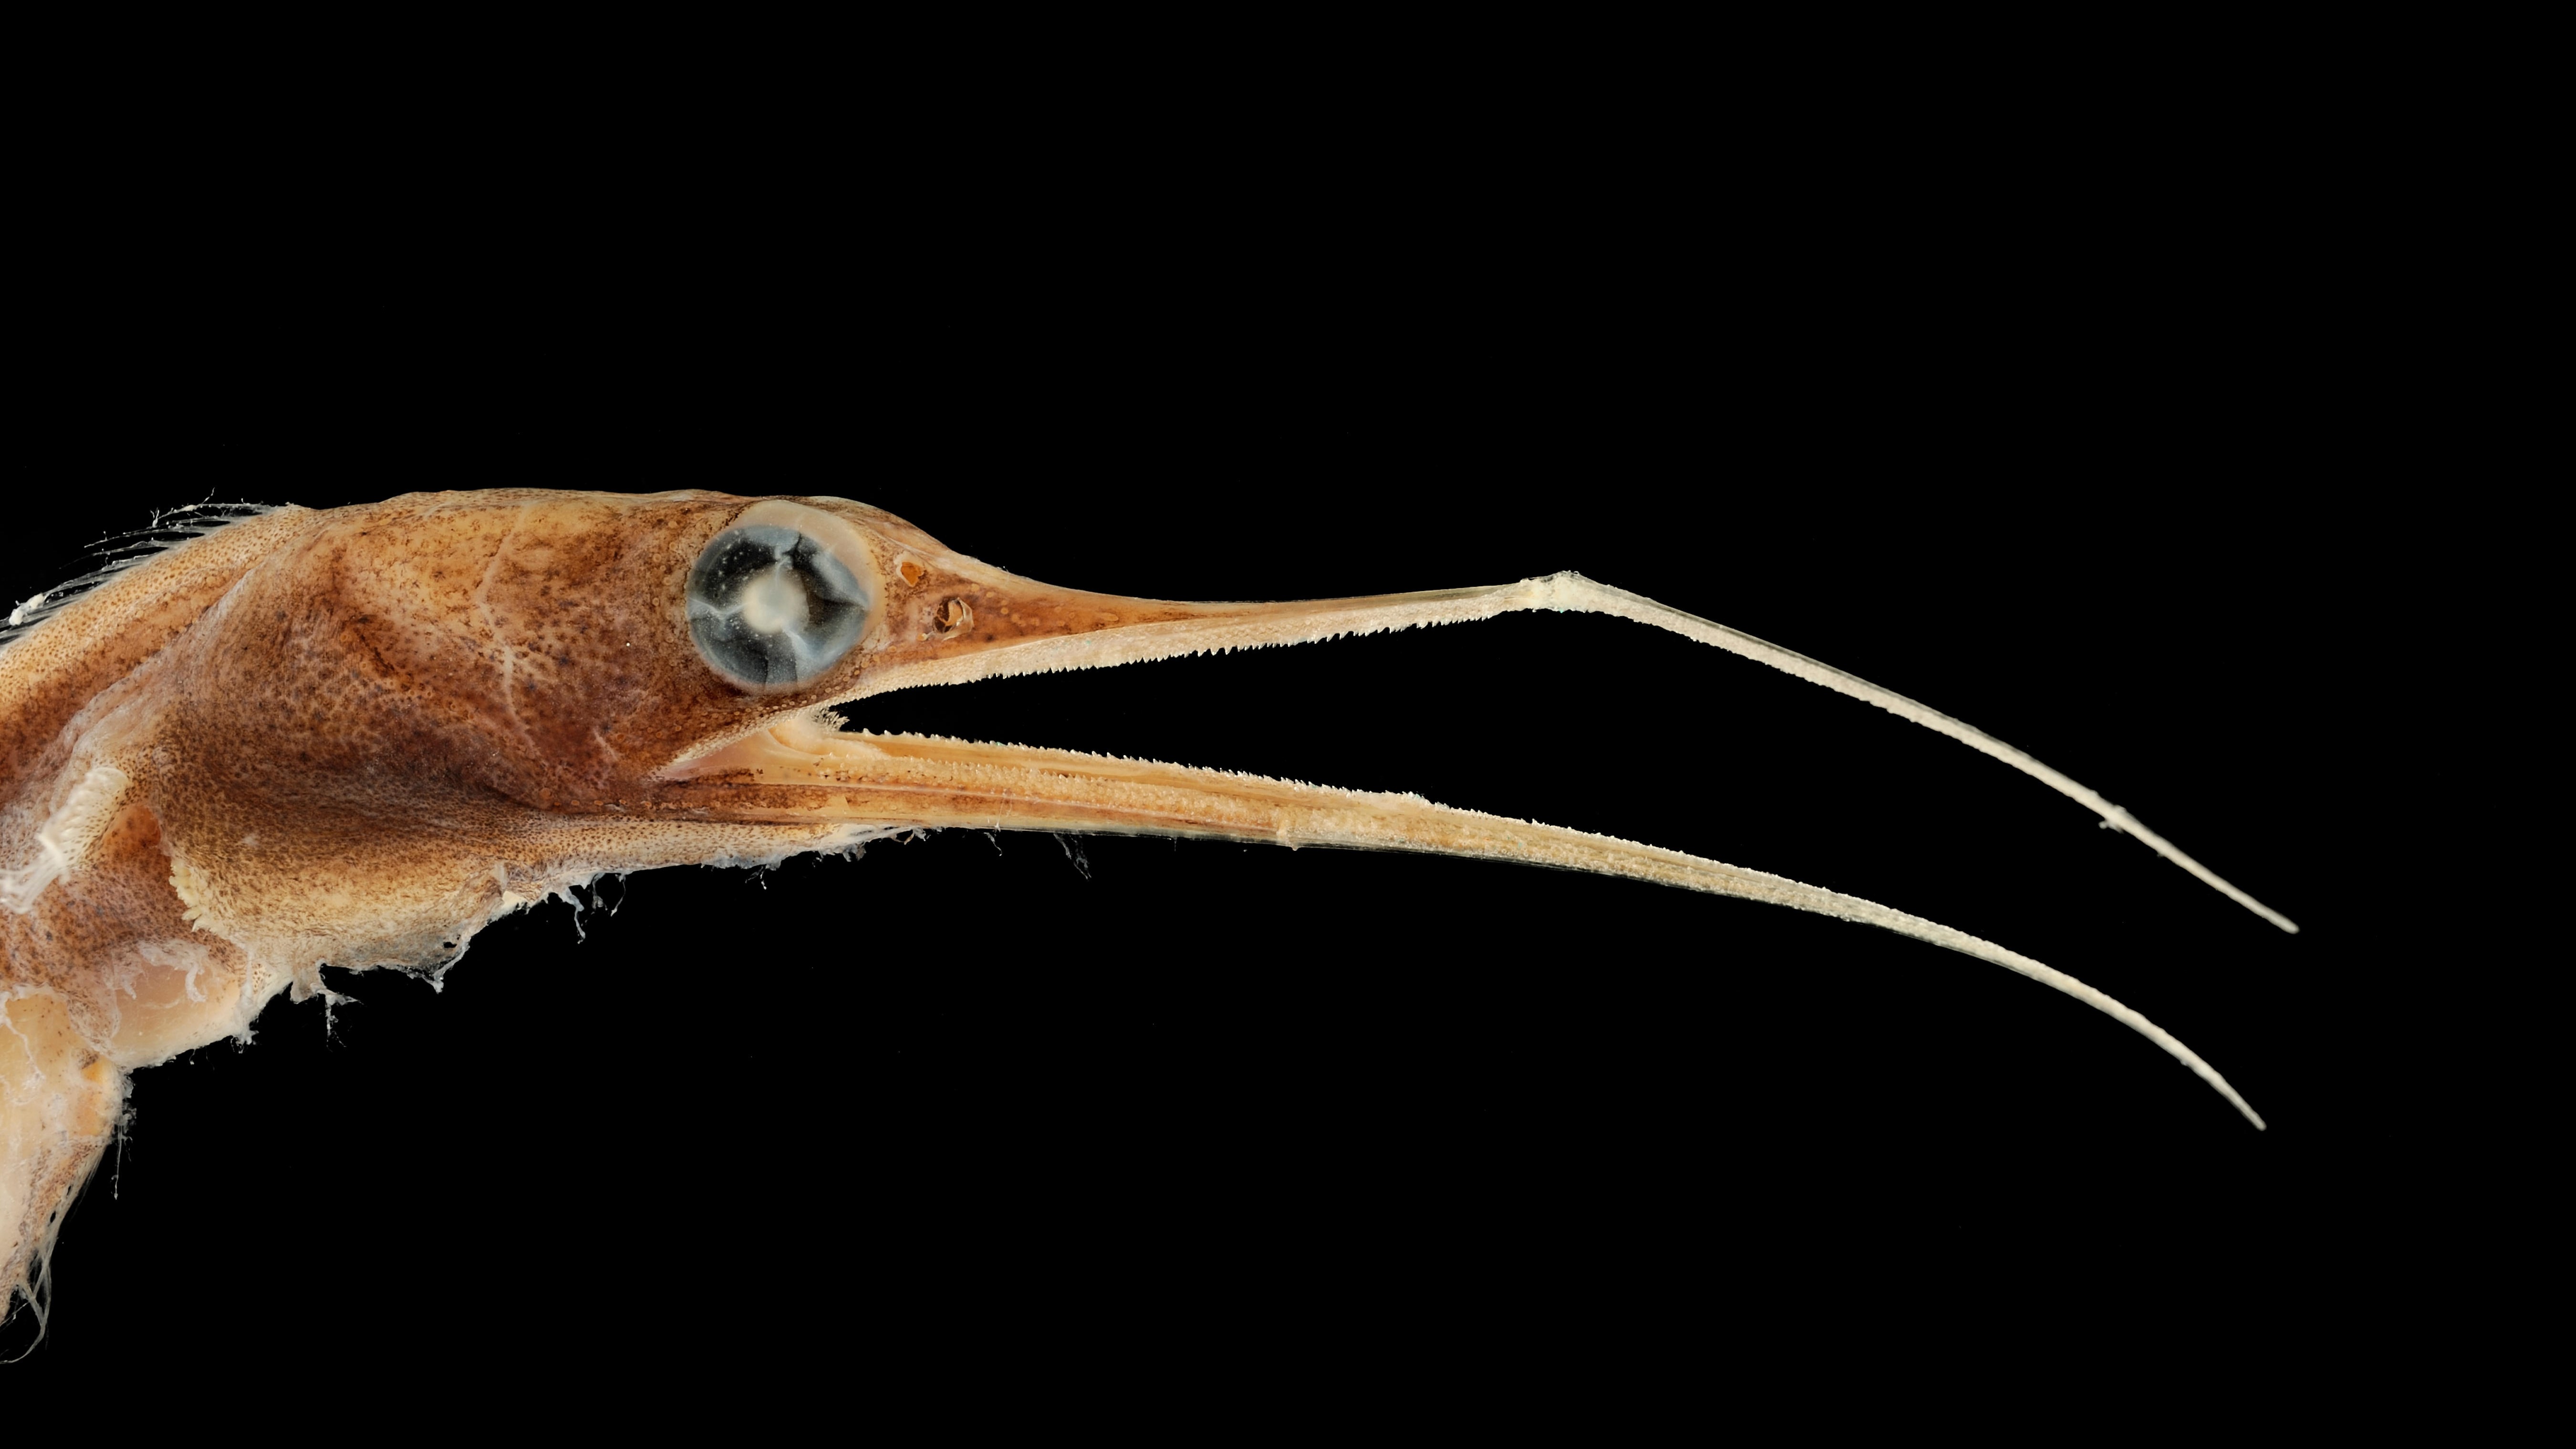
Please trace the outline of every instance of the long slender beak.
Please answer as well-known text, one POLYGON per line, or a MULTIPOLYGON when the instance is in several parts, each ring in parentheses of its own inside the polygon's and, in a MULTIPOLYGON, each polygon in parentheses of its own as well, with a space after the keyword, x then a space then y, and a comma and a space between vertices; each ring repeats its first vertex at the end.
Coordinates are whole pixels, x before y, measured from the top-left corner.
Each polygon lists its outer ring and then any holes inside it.
MULTIPOLYGON (((1880 927, 2002 966, 2083 1001, 2144 1035, 2207 1082, 2259 1129, 2263 1121, 2211 1065, 2144 1016, 2087 984, 2019 953, 1909 913, 1766 873, 1613 838, 1442 806, 1412 795, 1374 794, 1146 761, 917 736, 846 733, 819 710, 734 741, 663 771, 659 807, 699 818, 782 823, 850 822, 883 829, 956 827, 1187 836, 1287 845, 1416 851, 1587 871, 1775 904, 1880 927)), ((2092 792, 1972 727, 1788 650, 1569 573, 1497 587, 1287 604, 1179 604, 1059 591, 1032 593, 989 587, 969 601, 961 592, 924 607, 916 638, 898 644, 849 699, 914 685, 1111 664, 1474 619, 1537 607, 1617 614, 1723 647, 1926 724, 2051 784, 2287 930, 2296 928, 2179 853, 2092 792)))
POLYGON ((907 596, 891 610, 890 637, 843 702, 903 688, 1039 672, 1099 667, 1214 651, 1311 642, 1341 636, 1479 620, 1528 609, 1607 614, 1660 628, 1787 672, 1953 738, 2046 785, 2278 928, 2295 935, 2298 925, 2200 863, 2097 792, 1979 729, 1903 695, 1768 641, 1569 572, 1504 585, 1287 603, 1191 603, 1139 599, 1054 588, 958 555, 939 553, 926 564, 902 564, 907 596))
POLYGON ((2264 1122, 2213 1067, 2149 1019, 2095 988, 2026 956, 1921 917, 1774 875, 1623 840, 1439 805, 1414 795, 1375 794, 1146 761, 906 735, 847 734, 812 719, 796 719, 704 757, 671 783, 664 805, 706 818, 791 823, 846 821, 880 827, 969 828, 1189 836, 1286 845, 1418 851, 1593 872, 1770 903, 1885 928, 2013 970, 2084 1002, 2143 1034, 2221 1093, 2258 1129, 2264 1122))

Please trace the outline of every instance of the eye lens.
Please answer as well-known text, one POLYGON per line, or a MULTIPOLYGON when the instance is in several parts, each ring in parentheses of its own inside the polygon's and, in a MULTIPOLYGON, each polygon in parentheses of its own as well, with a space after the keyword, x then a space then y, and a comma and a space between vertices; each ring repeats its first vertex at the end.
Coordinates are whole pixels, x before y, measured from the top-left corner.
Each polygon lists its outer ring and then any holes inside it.
POLYGON ((789 686, 808 682, 843 657, 855 643, 869 613, 866 593, 850 569, 827 549, 794 527, 755 523, 725 531, 708 544, 689 576, 687 613, 693 637, 702 656, 719 671, 741 683, 761 687, 789 686))

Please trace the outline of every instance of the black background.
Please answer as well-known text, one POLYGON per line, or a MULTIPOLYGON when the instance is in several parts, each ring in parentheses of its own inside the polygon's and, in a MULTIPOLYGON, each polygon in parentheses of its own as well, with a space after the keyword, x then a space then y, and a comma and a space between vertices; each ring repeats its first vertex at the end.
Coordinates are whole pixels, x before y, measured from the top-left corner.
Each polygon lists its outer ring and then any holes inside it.
POLYGON ((2336 1013, 2373 958, 2366 882, 2336 871, 2354 822, 2338 696, 2350 643, 2349 441, 2376 419, 2318 358, 2355 341, 2307 258, 2319 199, 2166 176, 2160 208, 2036 161, 1945 171, 1888 139, 1827 181, 1732 142, 1702 160, 1527 156, 1367 183, 1259 160, 1212 172, 1145 159, 1122 186, 1043 180, 1062 157, 1018 157, 981 208, 925 183, 900 207, 746 180, 726 221, 655 232, 661 201, 632 178, 496 199, 489 210, 314 209, 219 257, 180 246, 146 292, 67 334, 32 411, 22 477, 46 499, 9 546, 12 597, 76 573, 89 540, 207 496, 334 506, 416 489, 508 486, 838 494, 893 509, 958 549, 1046 581, 1159 597, 1280 598, 1495 582, 1568 567, 1779 642, 1955 713, 2092 785, 2308 930, 2282 935, 2037 784, 1942 738, 1747 662, 1612 619, 1554 616, 871 699, 859 722, 1385 788, 1697 852, 1890 903, 2024 950, 2127 1000, 2210 1058, 2272 1121, 2267 1134, 2116 1022, 1995 968, 1851 925, 1629 883, 1434 858, 1133 841, 953 833, 766 875, 682 869, 635 876, 577 924, 561 904, 495 923, 436 994, 415 978, 334 973, 356 1005, 272 1005, 248 1050, 223 1042, 138 1076, 135 1129, 68 1222, 44 1362, 64 1372, 134 1352, 124 1326, 176 1314, 230 1340, 491 1368, 578 1361, 614 1378, 683 1363, 864 1375, 896 1344, 958 1360, 1130 1341, 1141 1356, 1280 1334, 1323 1363, 1390 1374, 1421 1346, 1587 1339, 1648 1360, 1700 1351, 1688 1324, 1764 1299, 1829 1319, 1860 1273, 1874 1314, 1934 1313, 1922 1274, 2004 1282, 2040 1316, 2114 1278, 2226 1304, 2220 1331, 2257 1337, 2330 1249, 2321 1202, 2357 1179, 2354 1143, 2419 1131, 2336 1013))

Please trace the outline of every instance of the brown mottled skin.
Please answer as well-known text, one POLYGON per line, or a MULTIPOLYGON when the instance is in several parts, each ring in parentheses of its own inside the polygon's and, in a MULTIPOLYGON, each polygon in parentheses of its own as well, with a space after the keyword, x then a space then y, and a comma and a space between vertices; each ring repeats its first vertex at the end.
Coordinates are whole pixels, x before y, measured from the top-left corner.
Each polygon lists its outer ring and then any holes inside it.
POLYGON ((1861 920, 1996 963, 2074 995, 2147 1035, 2261 1123, 2208 1064, 2125 1006, 2029 958, 1887 907, 1693 856, 1423 802, 1139 761, 946 740, 841 733, 827 707, 891 689, 1462 621, 1536 608, 1614 613, 1744 654, 1966 739, 2031 773, 2045 768, 1923 707, 1767 643, 1569 574, 1486 588, 1285 604, 1205 604, 1133 599, 1044 586, 962 556, 884 511, 830 498, 754 500, 696 491, 639 496, 523 490, 415 495, 329 511, 285 508, 220 529, 119 574, 0 652, 0 1293, 31 1296, 63 1208, 114 1136, 131 1072, 247 1028, 267 1000, 321 991, 320 966, 438 968, 490 919, 608 873, 687 863, 760 863, 926 827, 1081 830, 1440 852, 1610 873, 1861 920), (792 525, 846 564, 871 602, 854 646, 799 687, 771 692, 734 683, 700 656, 687 624, 687 578, 711 538, 751 522, 792 525))
POLYGON ((1037 751, 839 737, 816 707, 890 688, 1459 618, 1451 595, 1297 605, 1207 605, 1128 599, 1039 585, 954 553, 897 517, 840 499, 767 502, 692 491, 643 496, 520 491, 413 495, 341 510, 278 509, 173 549, 72 603, 0 652, 0 870, 15 892, 0 912, 0 1288, 26 1292, 63 1207, 111 1139, 130 1072, 226 1035, 241 1035, 269 998, 320 990, 320 966, 436 968, 489 919, 606 872, 692 862, 757 862, 942 824, 1214 834, 1279 841, 1404 834, 1339 818, 1422 803, 1037 751), (685 623, 685 580, 706 543, 753 508, 785 509, 841 539, 876 603, 855 648, 801 688, 773 694, 732 684, 700 658, 685 623))
POLYGON ((38 855, 37 832, 91 768, 110 764, 129 778, 108 825, 73 869, 0 919, 1 1066, 11 1078, 0 1164, 17 1189, 0 1198, 0 1285, 23 1290, 54 1216, 95 1162, 122 1106, 125 1073, 242 1029, 278 989, 314 990, 318 965, 434 967, 490 916, 618 863, 771 858, 839 840, 847 826, 778 821, 741 789, 657 778, 674 758, 857 693, 871 670, 1192 611, 1037 587, 961 558, 889 514, 838 500, 807 501, 852 523, 873 553, 881 601, 866 637, 839 665, 794 694, 751 694, 723 680, 698 657, 682 622, 685 581, 700 549, 750 502, 717 494, 591 495, 526 491, 407 496, 369 507, 272 512, 175 549, 79 600, 0 654, 0 779, 7 791, 0 864, 38 855), (971 637, 947 623, 972 609, 971 637))

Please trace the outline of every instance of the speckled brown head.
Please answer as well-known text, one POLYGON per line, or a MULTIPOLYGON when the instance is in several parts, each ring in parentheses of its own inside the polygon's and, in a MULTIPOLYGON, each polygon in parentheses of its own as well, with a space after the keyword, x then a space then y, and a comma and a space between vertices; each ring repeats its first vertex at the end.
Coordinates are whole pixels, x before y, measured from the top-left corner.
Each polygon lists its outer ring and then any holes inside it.
POLYGON ((442 969, 491 918, 608 873, 690 862, 751 864, 944 826, 1166 834, 1461 854, 1625 875, 1866 921, 2008 967, 2085 1000, 2149 1036, 2260 1122, 2208 1064, 2130 1009, 2026 956, 1869 902, 1675 852, 1391 796, 1027 747, 843 732, 829 707, 888 690, 1475 619, 1535 607, 1619 614, 1762 661, 1950 735, 2049 784, 2286 929, 2295 929, 2079 784, 1952 718, 1766 642, 1570 574, 1493 587, 1298 603, 1177 603, 1089 593, 1026 580, 954 552, 891 514, 841 499, 499 491, 411 495, 367 507, 269 510, 162 553, 58 609, 0 650, 0 1028, 0 1284, 24 1291, 62 1208, 114 1130, 129 1072, 225 1035, 240 1035, 273 995, 321 990, 319 967, 442 969))

